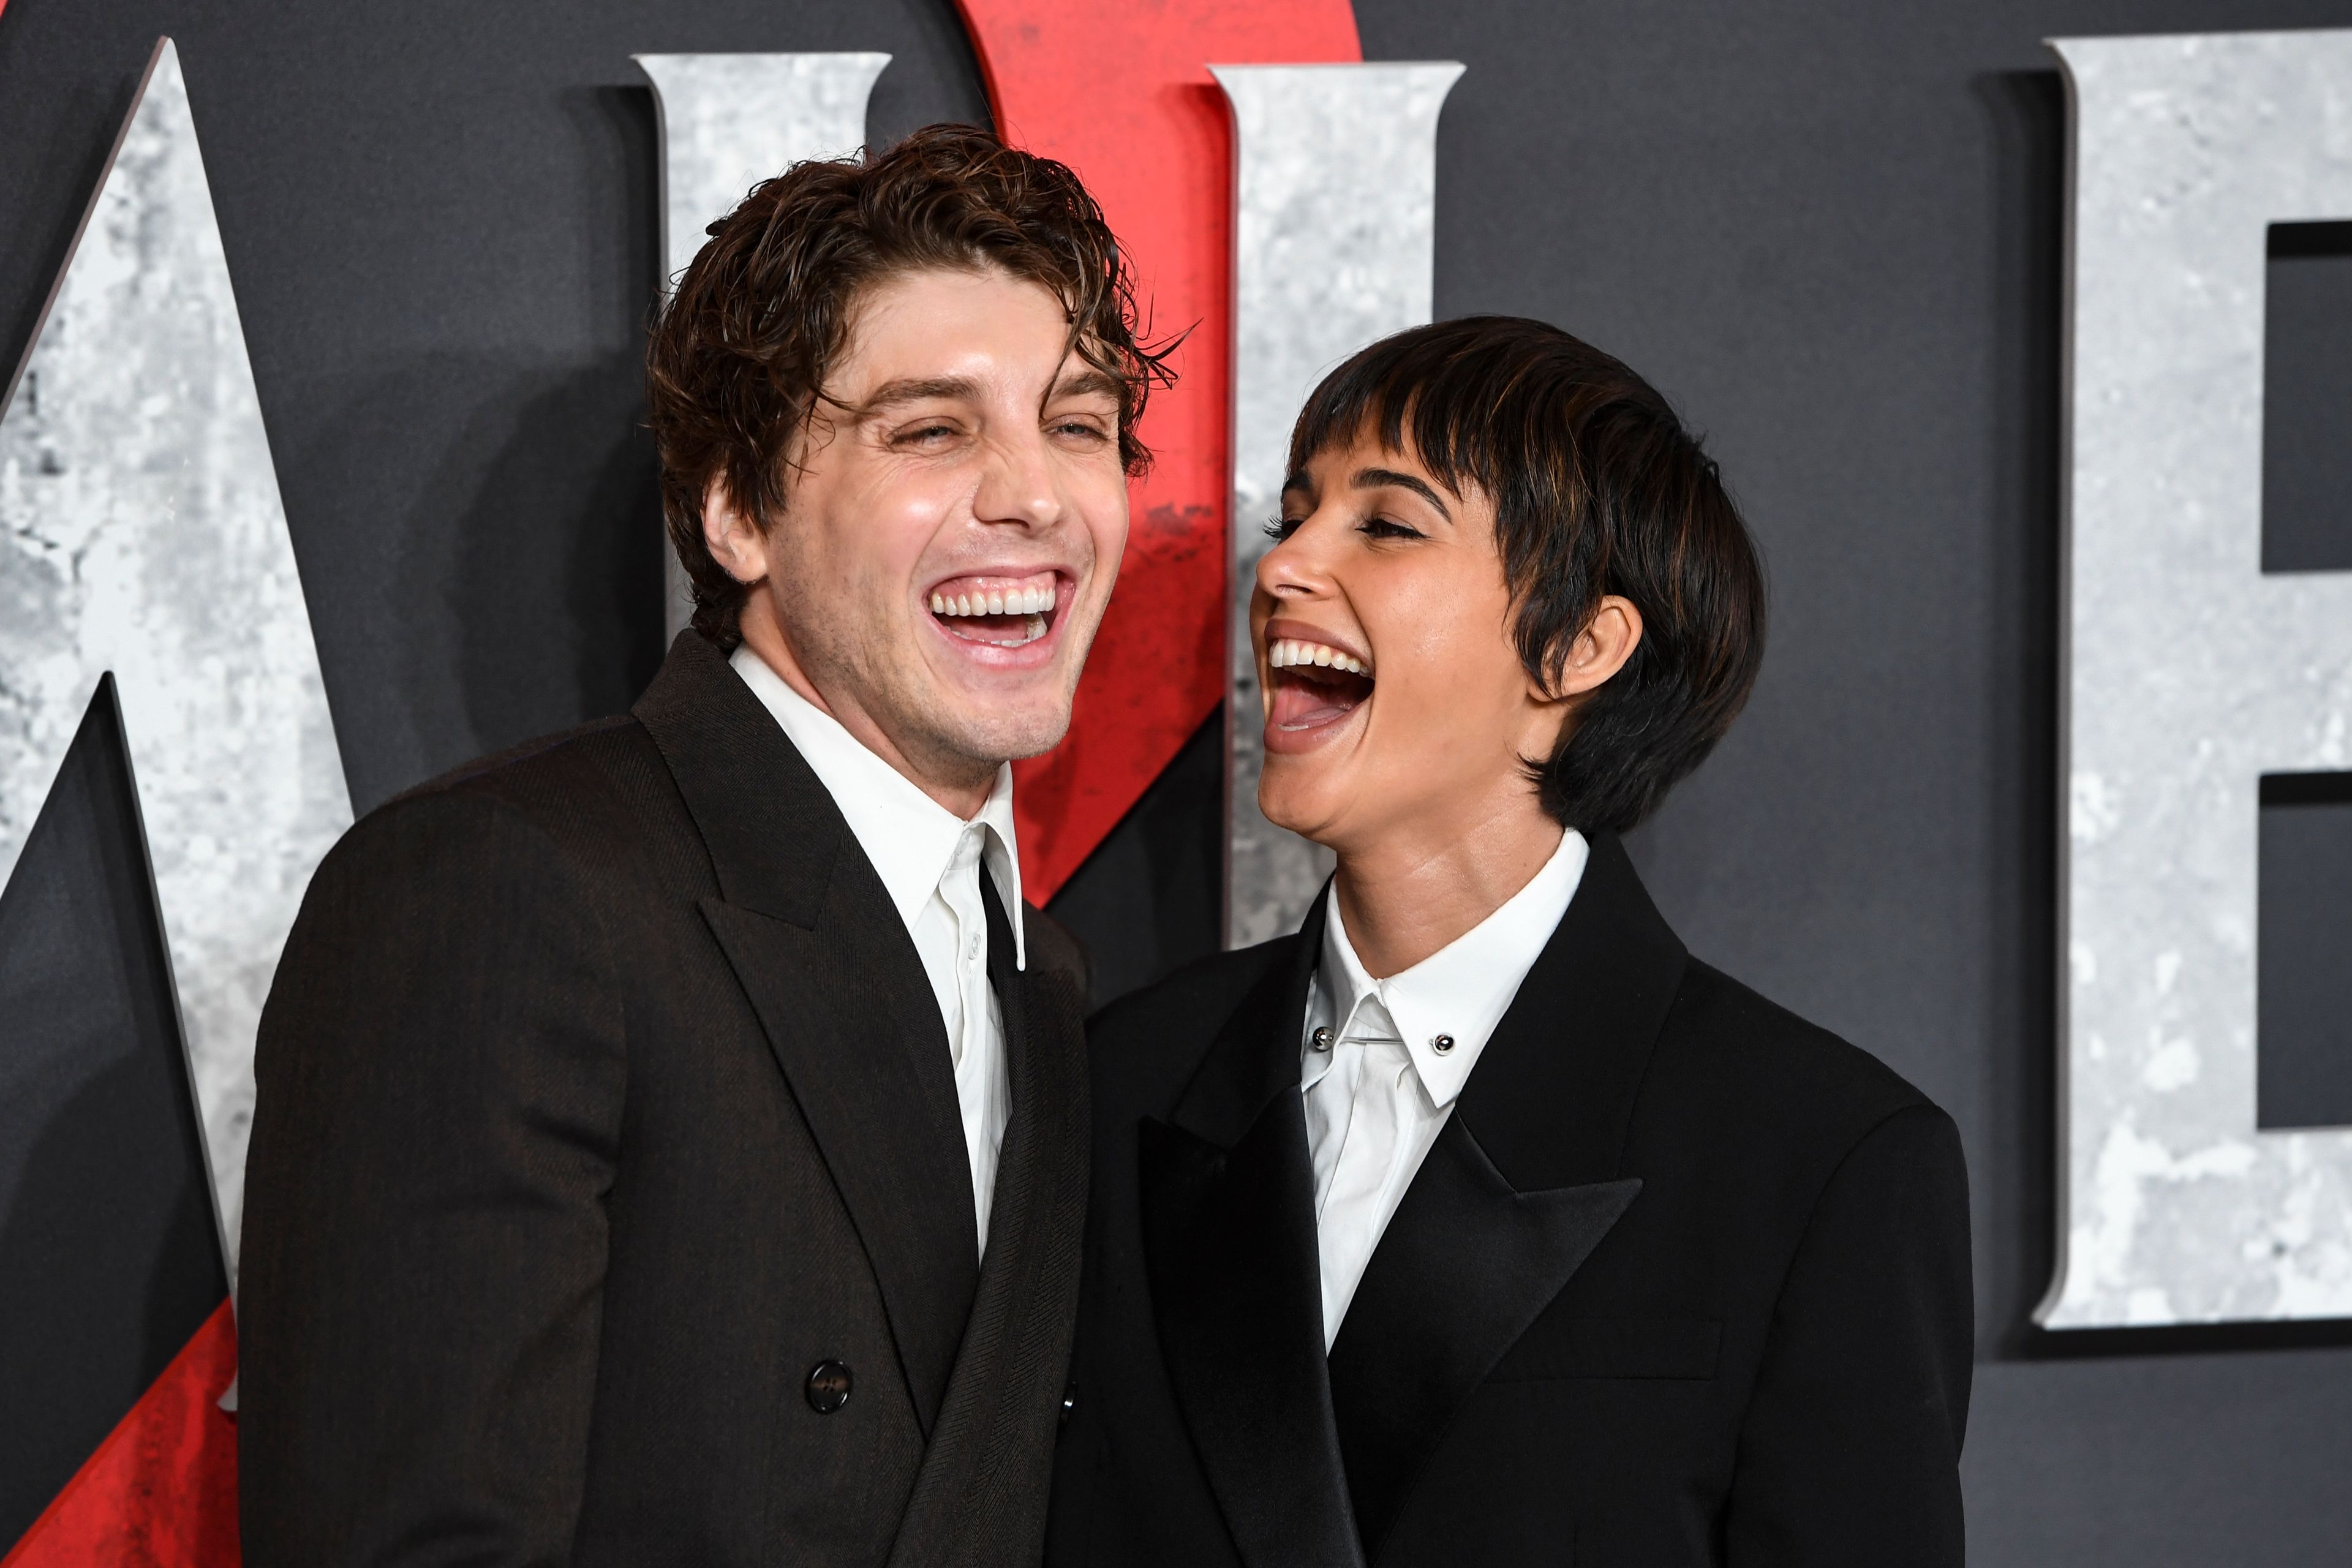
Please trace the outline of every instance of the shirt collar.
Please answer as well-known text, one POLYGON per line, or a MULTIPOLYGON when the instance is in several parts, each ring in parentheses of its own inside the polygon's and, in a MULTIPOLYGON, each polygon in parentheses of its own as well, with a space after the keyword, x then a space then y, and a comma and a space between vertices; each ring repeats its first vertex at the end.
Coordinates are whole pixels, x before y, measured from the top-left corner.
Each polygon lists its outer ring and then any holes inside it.
POLYGON ((876 871, 898 913, 909 929, 950 866, 967 830, 981 833, 982 858, 1003 899, 1013 936, 1015 968, 1025 969, 1025 936, 1009 763, 1001 765, 987 801, 969 824, 957 817, 784 681, 746 644, 740 644, 729 662, 775 720, 832 797, 876 871))
MULTIPOLYGON (((1433 1104, 1443 1110, 1457 1098, 1479 1056, 1573 900, 1589 856, 1589 845, 1578 830, 1568 829, 1555 853, 1525 886, 1475 927, 1417 964, 1381 981, 1367 973, 1347 934, 1338 902, 1336 879, 1328 891, 1323 947, 1309 1009, 1309 1026, 1330 1026, 1337 1038, 1400 1038, 1433 1104), (1439 1035, 1452 1036, 1453 1048, 1441 1054, 1433 1043, 1439 1035)), ((1328 1070, 1332 1053, 1307 1050, 1302 1079, 1307 1089, 1328 1070)))

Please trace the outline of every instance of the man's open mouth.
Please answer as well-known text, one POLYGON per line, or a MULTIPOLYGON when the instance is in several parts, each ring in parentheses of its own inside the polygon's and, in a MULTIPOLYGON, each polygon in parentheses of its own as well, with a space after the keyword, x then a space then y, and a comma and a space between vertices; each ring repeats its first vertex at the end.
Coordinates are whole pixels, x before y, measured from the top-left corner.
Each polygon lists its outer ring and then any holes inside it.
POLYGON ((1271 642, 1268 650, 1270 705, 1266 722, 1269 731, 1302 735, 1339 722, 1371 695, 1375 675, 1367 662, 1339 648, 1306 639, 1284 638, 1271 642))
POLYGON ((1022 577, 978 576, 955 579, 937 585, 929 596, 929 608, 948 634, 967 641, 1000 647, 1018 647, 1044 637, 1051 627, 1062 593, 1058 574, 1050 571, 1022 577))

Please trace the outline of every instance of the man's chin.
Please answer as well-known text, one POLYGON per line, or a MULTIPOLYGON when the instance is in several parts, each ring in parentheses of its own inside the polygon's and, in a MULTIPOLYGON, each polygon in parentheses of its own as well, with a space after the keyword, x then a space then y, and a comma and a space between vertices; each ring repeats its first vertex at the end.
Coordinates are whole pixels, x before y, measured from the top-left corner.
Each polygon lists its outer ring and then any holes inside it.
POLYGON ((973 761, 998 763, 1036 756, 1053 749, 1067 734, 1072 709, 1067 700, 1001 706, 991 711, 982 694, 967 694, 955 712, 943 716, 947 721, 939 726, 939 739, 947 749, 973 761))

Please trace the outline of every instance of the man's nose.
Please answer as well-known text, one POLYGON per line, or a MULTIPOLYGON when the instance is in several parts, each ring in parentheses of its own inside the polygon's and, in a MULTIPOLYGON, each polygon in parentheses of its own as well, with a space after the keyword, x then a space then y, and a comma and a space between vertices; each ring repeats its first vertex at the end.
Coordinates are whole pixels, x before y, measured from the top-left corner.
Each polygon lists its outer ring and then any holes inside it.
POLYGON ((982 522, 1019 524, 1033 528, 1048 527, 1060 520, 1066 508, 1060 486, 1042 432, 1026 436, 997 438, 989 442, 981 483, 973 497, 974 514, 982 522))

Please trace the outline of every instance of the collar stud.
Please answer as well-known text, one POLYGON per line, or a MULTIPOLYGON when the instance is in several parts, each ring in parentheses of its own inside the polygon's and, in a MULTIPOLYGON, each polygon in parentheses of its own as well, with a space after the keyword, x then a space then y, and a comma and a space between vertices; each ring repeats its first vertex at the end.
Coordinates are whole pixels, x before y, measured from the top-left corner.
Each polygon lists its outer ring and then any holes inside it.
POLYGON ((1450 1034, 1440 1033, 1431 1039, 1431 1047, 1436 1054, 1443 1055, 1448 1054, 1454 1048, 1455 1041, 1450 1034))

